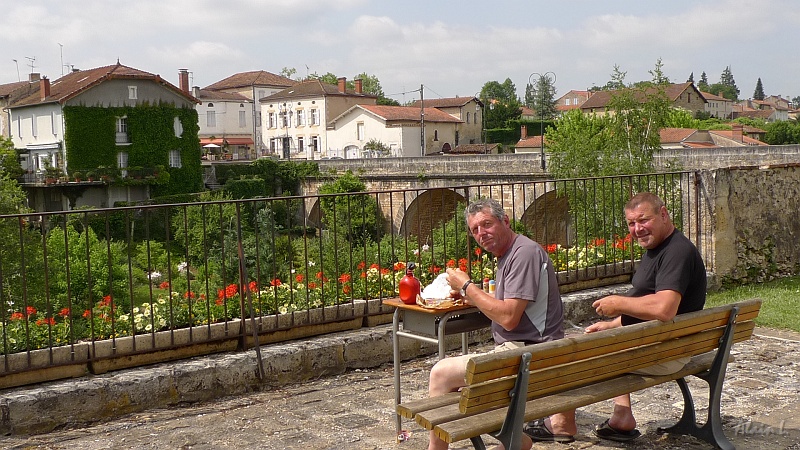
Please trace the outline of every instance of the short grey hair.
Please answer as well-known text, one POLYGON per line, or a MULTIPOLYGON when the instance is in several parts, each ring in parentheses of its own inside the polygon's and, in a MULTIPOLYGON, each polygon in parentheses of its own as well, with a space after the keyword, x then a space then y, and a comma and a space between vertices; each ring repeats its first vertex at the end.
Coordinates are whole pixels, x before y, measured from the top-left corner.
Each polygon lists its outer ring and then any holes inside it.
POLYGON ((491 215, 501 221, 507 216, 507 215, 502 206, 498 201, 490 198, 480 198, 470 203, 465 209, 465 221, 468 227, 468 221, 469 217, 487 209, 490 210, 491 215))

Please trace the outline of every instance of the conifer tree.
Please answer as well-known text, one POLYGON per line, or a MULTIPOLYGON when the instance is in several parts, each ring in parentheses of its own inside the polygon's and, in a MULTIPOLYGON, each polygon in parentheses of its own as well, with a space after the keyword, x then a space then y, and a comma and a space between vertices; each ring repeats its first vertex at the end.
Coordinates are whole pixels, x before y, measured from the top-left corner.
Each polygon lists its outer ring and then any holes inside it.
POLYGON ((764 100, 765 96, 762 83, 760 76, 757 81, 757 82, 753 96, 753 99, 758 100, 764 100))

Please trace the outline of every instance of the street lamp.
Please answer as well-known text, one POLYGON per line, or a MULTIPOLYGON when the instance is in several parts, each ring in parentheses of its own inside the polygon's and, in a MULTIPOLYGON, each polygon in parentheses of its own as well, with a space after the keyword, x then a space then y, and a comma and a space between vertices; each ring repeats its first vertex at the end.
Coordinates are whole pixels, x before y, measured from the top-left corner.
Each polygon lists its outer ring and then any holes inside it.
POLYGON ((280 119, 286 127, 285 133, 281 140, 283 149, 283 156, 286 160, 290 159, 290 145, 289 128, 291 124, 292 107, 292 103, 288 101, 288 104, 286 103, 279 104, 280 119))
POLYGON ((538 78, 538 90, 540 94, 540 103, 537 111, 540 117, 540 134, 541 142, 540 147, 541 169, 545 170, 544 136, 543 132, 544 112, 543 103, 544 105, 544 88, 551 89, 555 82, 556 78, 555 73, 549 71, 542 74, 534 72, 529 77, 529 84, 532 84, 531 79, 535 74, 538 78))
POLYGON ((484 145, 484 154, 488 153, 488 148, 486 140, 485 129, 485 106, 481 101, 479 95, 480 92, 478 92, 473 96, 476 101, 476 116, 478 111, 482 112, 480 116, 481 124, 480 137, 482 142, 484 145))

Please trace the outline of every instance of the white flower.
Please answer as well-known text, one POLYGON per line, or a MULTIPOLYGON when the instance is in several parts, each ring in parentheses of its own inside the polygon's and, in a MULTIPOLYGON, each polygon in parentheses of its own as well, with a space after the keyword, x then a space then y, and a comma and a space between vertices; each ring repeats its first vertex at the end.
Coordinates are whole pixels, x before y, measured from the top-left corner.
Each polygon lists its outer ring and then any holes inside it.
POLYGON ((156 281, 162 277, 162 275, 160 272, 156 271, 151 271, 148 276, 152 281, 156 281))
POLYGON ((179 263, 177 267, 178 271, 183 274, 185 273, 188 267, 188 266, 187 262, 183 261, 184 262, 179 263))
POLYGON ((417 249, 416 248, 413 252, 414 256, 419 256, 419 250, 417 249))
POLYGON ((315 262, 311 260, 309 260, 308 263, 308 267, 313 267, 315 266, 315 262))
POLYGON ((431 248, 426 244, 425 243, 422 247, 422 251, 427 251, 431 248))

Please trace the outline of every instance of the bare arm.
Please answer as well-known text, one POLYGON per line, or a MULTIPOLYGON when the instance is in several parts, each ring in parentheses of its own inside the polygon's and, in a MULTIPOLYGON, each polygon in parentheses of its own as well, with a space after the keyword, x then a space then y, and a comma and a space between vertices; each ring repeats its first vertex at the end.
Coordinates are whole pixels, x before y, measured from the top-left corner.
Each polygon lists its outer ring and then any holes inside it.
POLYGON ((639 297, 628 297, 617 295, 613 295, 605 297, 594 302, 593 306, 598 314, 605 317, 615 317, 623 314, 643 320, 656 320, 667 321, 672 319, 676 316, 682 296, 679 292, 671 290, 663 290, 655 293, 639 297))

